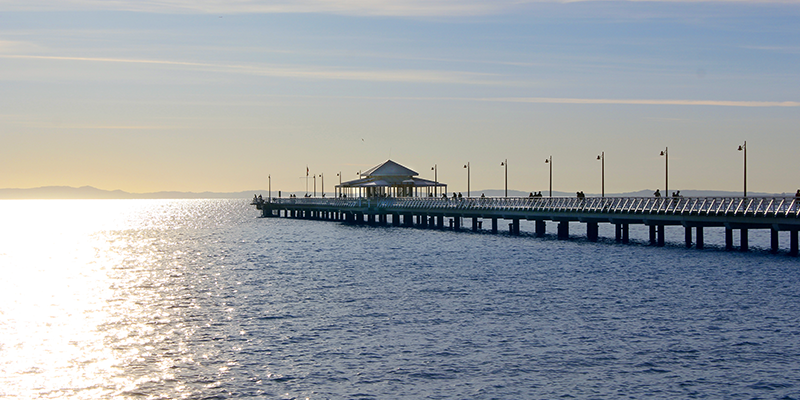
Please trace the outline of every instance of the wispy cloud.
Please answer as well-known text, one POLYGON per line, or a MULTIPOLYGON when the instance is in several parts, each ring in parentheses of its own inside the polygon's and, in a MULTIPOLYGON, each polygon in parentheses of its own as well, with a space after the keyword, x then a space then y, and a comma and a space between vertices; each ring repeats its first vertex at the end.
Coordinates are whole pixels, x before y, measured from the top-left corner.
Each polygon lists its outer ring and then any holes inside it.
POLYGON ((330 67, 299 66, 285 65, 278 66, 250 65, 233 65, 161 60, 88 57, 53 56, 0 54, 0 58, 65 61, 140 64, 147 64, 182 67, 217 72, 244 74, 273 77, 330 80, 345 80, 379 82, 434 83, 483 85, 484 84, 506 84, 498 80, 491 80, 498 76, 494 74, 464 72, 460 71, 418 70, 358 70, 338 69, 330 67))
MULTIPOLYGON (((800 107, 800 101, 741 101, 719 100, 697 100, 675 99, 608 99, 586 98, 564 98, 542 97, 350 97, 344 96, 338 98, 358 99, 381 100, 435 101, 458 101, 481 102, 526 103, 584 105, 641 105, 646 106, 650 105, 663 106, 706 106, 729 107, 800 107)), ((314 96, 318 97, 330 97, 328 96, 314 96)))
MULTIPOLYGON (((543 3, 560 3, 606 1, 604 0, 409 0, 151 0, 147 1, 131 0, 0 0, 0 10, 115 10, 160 13, 197 13, 220 14, 263 13, 323 13, 349 15, 376 16, 469 16, 498 14, 512 12, 530 4, 543 3)), ((769 3, 800 4, 800 0, 623 0, 619 2, 661 2, 684 3, 714 2, 719 3, 769 3)))
POLYGON ((689 106, 711 106, 734 107, 800 107, 800 102, 794 101, 737 101, 715 100, 694 100, 672 99, 658 100, 660 99, 600 99, 578 98, 558 98, 536 97, 526 97, 524 98, 481 98, 469 99, 476 101, 499 102, 528 103, 567 104, 612 105, 666 105, 689 106))

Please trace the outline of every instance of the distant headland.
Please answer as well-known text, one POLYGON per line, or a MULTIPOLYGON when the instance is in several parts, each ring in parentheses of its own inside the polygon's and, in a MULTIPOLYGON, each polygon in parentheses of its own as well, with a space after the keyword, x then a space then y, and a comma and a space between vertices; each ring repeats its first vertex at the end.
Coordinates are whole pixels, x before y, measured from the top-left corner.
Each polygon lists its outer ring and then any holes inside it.
MULTIPOLYGON (((19 199, 130 199, 251 199, 255 193, 267 196, 268 190, 264 189, 235 192, 191 192, 167 191, 144 193, 132 193, 119 190, 108 191, 88 186, 79 187, 57 186, 46 186, 48 187, 0 189, 0 200, 19 199)), ((686 197, 724 197, 741 196, 741 191, 685 190, 681 190, 681 194, 686 197)), ((605 197, 651 197, 654 190, 646 189, 641 191, 612 194, 607 192, 605 197)), ((504 195, 504 191, 500 189, 492 189, 488 190, 472 190, 472 196, 478 196, 499 197, 504 195)), ((763 193, 749 192, 749 196, 757 197, 762 196, 793 196, 795 193, 763 193)), ((514 197, 527 197, 530 193, 517 190, 509 190, 508 195, 514 197)), ((554 191, 552 196, 565 197, 574 197, 575 193, 560 192, 554 191)), ((302 191, 295 192, 282 192, 284 197, 294 194, 301 198, 306 193, 302 191)), ((601 196, 598 194, 587 193, 586 196, 593 197, 601 196)), ((273 196, 277 195, 277 191, 273 191, 273 196)), ((317 195, 322 196, 318 191, 317 195)), ((328 196, 333 194, 328 192, 328 196)))

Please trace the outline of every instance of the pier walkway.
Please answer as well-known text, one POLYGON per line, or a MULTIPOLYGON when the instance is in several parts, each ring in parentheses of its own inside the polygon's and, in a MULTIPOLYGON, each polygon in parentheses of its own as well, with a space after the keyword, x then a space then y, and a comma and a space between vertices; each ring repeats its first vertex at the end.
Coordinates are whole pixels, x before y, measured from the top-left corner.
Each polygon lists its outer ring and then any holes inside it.
POLYGON ((598 223, 609 223, 615 225, 616 242, 627 243, 630 224, 649 225, 651 245, 664 246, 664 227, 670 225, 684 226, 686 247, 703 248, 703 227, 725 227, 726 249, 734 250, 733 230, 740 230, 739 250, 748 251, 748 231, 754 229, 769 229, 771 233, 771 251, 779 252, 778 231, 790 231, 790 255, 798 256, 798 232, 800 228, 800 199, 788 197, 609 197, 574 198, 570 197, 448 198, 400 197, 396 198, 301 198, 254 200, 253 204, 262 211, 262 217, 284 217, 340 221, 356 224, 371 224, 460 230, 464 219, 471 220, 471 230, 476 231, 482 229, 483 219, 491 220, 491 232, 498 233, 498 219, 508 220, 510 234, 519 234, 519 220, 535 221, 535 234, 540 237, 545 235, 545 221, 557 222, 557 237, 566 240, 569 236, 569 222, 585 223, 587 240, 598 241, 598 223))

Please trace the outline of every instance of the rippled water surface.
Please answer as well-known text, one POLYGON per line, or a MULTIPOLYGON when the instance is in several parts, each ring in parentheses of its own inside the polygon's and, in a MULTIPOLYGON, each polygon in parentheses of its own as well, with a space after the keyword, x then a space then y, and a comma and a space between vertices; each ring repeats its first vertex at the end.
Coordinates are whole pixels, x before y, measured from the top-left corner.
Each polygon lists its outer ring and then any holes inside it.
MULTIPOLYGON (((707 230, 707 250, 682 249, 682 230, 666 234, 674 243, 663 248, 645 246, 647 232, 632 230, 633 245, 618 245, 607 239, 595 244, 581 239, 578 224, 570 241, 498 234, 354 226, 330 222, 258 218, 259 213, 242 200, 97 200, 89 201, 0 201, 0 397, 16 398, 332 398, 800 398, 800 261, 785 254, 769 255, 768 239, 751 232, 751 253, 723 252, 715 243, 715 231, 707 230)), ((605 227, 600 235, 613 239, 613 230, 605 227)))

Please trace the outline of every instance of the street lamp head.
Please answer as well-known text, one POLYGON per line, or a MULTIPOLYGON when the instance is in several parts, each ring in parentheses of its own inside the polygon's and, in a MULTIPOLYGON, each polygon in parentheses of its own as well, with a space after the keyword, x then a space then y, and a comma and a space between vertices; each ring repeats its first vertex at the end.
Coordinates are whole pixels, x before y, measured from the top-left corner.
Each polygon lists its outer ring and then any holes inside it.
POLYGON ((546 158, 545 163, 549 163, 549 159, 547 159, 546 158))
POLYGON ((503 162, 502 161, 500 165, 502 166, 505 166, 505 163, 503 162))
POLYGON ((741 144, 738 148, 738 151, 743 151, 743 147, 741 144))
POLYGON ((601 156, 599 154, 597 157, 597 160, 601 160, 601 156))
POLYGON ((664 150, 663 152, 662 150, 660 153, 660 156, 664 156, 665 154, 664 150))

